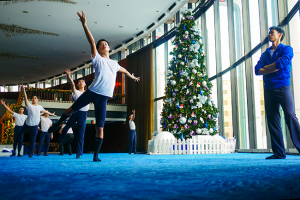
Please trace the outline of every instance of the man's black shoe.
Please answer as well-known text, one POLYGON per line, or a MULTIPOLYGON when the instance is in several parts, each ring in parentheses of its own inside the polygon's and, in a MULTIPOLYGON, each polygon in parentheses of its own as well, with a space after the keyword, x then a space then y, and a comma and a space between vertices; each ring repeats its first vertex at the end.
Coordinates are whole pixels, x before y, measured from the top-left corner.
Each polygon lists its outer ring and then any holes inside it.
POLYGON ((285 157, 279 157, 275 155, 271 155, 273 156, 266 157, 266 159, 285 159, 285 157))
POLYGON ((81 158, 80 155, 76 155, 76 159, 80 159, 81 158))
POLYGON ((101 162, 101 161, 98 157, 94 157, 93 160, 95 162, 101 162))

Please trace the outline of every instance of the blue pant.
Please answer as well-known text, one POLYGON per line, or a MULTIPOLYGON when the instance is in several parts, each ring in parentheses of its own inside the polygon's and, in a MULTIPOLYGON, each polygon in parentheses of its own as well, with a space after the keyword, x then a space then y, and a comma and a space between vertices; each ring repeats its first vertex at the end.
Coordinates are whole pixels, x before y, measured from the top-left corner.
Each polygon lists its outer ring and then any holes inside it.
POLYGON ((45 132, 41 132, 40 140, 39 141, 39 145, 37 151, 37 155, 41 154, 41 151, 43 146, 44 140, 45 142, 45 147, 44 154, 46 155, 48 151, 50 142, 51 133, 45 132))
POLYGON ((82 155, 83 153, 84 142, 84 138, 85 132, 87 115, 87 111, 77 111, 77 112, 72 114, 67 123, 64 127, 62 131, 61 139, 63 140, 67 134, 67 132, 71 126, 72 127, 77 121, 78 129, 78 142, 77 151, 77 155, 82 155))
POLYGON ((135 154, 136 152, 136 141, 137 143, 136 136, 136 130, 130 130, 129 133, 129 143, 130 141, 129 146, 129 153, 132 153, 132 150, 135 154))
POLYGON ((268 125, 271 137, 271 141, 273 153, 277 156, 281 158, 285 158, 286 156, 281 126, 280 105, 283 109, 286 123, 290 132, 291 138, 296 148, 300 153, 300 127, 299 122, 295 114, 294 102, 290 86, 279 87, 281 88, 271 89, 265 89, 264 95, 265 97, 265 106, 267 118, 268 125))
POLYGON ((29 130, 30 132, 30 145, 29 152, 28 154, 32 156, 34 152, 35 146, 36 138, 38 131, 38 125, 34 126, 29 126, 25 123, 23 127, 22 128, 21 133, 21 137, 23 137, 23 134, 27 131, 29 130))
POLYGON ((20 154, 23 143, 23 135, 21 131, 23 126, 15 126, 14 131, 14 140, 13 149, 13 153, 14 155, 16 153, 16 149, 18 145, 18 153, 20 154))
POLYGON ((78 111, 78 110, 92 102, 93 102, 95 109, 96 126, 99 127, 104 127, 105 120, 106 116, 106 109, 108 97, 103 95, 97 94, 89 90, 86 90, 75 102, 72 106, 72 108, 74 111, 78 111))

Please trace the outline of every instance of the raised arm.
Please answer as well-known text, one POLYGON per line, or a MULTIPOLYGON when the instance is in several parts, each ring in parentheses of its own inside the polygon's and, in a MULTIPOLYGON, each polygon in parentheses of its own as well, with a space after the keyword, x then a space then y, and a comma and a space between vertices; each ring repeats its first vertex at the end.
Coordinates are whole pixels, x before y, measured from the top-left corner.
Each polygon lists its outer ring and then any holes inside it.
POLYGON ((135 118, 135 110, 132 110, 133 116, 132 120, 136 119, 135 118))
POLYGON ((25 102, 25 106, 28 107, 29 103, 25 89, 23 86, 23 84, 21 84, 21 89, 23 89, 23 93, 25 102))
POLYGON ((67 75, 67 79, 68 81, 71 85, 72 93, 75 94, 76 88, 74 82, 71 78, 70 74, 70 70, 68 69, 65 70, 65 71, 67 75))
POLYGON ((119 72, 123 73, 127 76, 132 79, 136 82, 139 82, 140 81, 140 77, 135 77, 133 73, 132 76, 125 68, 121 67, 120 66, 119 72))
POLYGON ((45 113, 50 115, 53 116, 58 116, 54 114, 56 113, 54 112, 55 113, 50 113, 49 111, 44 109, 44 110, 40 112, 42 113, 46 114, 45 113))
POLYGON ((97 53, 97 49, 95 43, 95 41, 92 35, 87 26, 87 21, 85 16, 85 12, 84 14, 83 10, 81 15, 80 12, 77 12, 77 13, 80 18, 79 20, 81 21, 83 27, 87 38, 89 43, 90 43, 91 49, 91 53, 94 59, 97 53))
POLYGON ((14 113, 5 103, 5 101, 1 100, 1 104, 4 105, 4 106, 11 114, 15 114, 14 113))

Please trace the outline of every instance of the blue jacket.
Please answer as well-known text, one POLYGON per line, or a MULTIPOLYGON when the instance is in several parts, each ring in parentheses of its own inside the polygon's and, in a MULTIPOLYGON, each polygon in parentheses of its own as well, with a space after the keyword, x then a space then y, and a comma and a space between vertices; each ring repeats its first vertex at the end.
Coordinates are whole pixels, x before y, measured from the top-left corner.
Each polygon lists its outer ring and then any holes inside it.
POLYGON ((273 89, 289 85, 291 85, 290 79, 291 75, 290 75, 292 67, 291 62, 291 61, 293 57, 294 56, 292 47, 287 45, 284 45, 280 43, 276 50, 274 52, 272 58, 271 55, 270 48, 266 48, 268 49, 262 54, 260 59, 255 67, 255 74, 258 75, 259 70, 265 66, 271 64, 275 62, 277 70, 278 68, 279 70, 278 71, 270 74, 264 75, 263 76, 264 84, 264 88, 269 89, 273 89))

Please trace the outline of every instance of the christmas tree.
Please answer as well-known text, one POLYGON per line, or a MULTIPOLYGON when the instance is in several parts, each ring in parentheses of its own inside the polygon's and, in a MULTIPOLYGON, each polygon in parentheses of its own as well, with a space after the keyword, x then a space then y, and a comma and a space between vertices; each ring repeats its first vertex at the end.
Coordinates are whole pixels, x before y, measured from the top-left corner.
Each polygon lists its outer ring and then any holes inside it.
POLYGON ((182 10, 183 17, 180 24, 176 28, 177 33, 174 40, 172 42, 175 46, 173 50, 170 54, 173 55, 169 65, 167 77, 167 85, 165 91, 164 105, 163 106, 161 123, 163 131, 168 131, 174 134, 175 138, 188 138, 194 135, 214 135, 218 133, 217 120, 219 113, 211 98, 212 83, 208 80, 208 76, 206 74, 206 68, 204 63, 205 57, 202 51, 203 44, 200 41, 202 38, 193 16, 191 10, 182 10))

